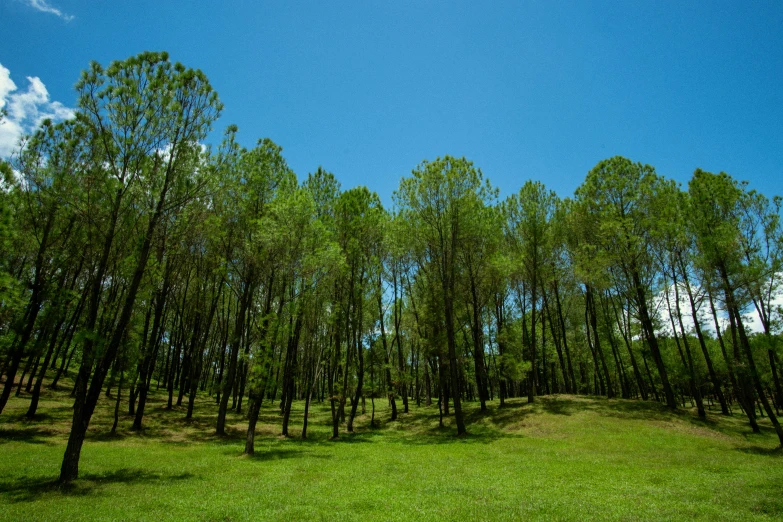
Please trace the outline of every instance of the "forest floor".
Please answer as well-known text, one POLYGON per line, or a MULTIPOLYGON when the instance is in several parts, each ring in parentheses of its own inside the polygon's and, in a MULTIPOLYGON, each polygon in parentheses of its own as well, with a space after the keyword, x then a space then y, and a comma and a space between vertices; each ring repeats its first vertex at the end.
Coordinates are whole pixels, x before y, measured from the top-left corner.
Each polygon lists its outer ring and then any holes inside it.
POLYGON ((64 387, 60 392, 45 391, 36 421, 25 419, 28 397, 12 398, 0 419, 0 516, 4 521, 19 520, 644 520, 781 520, 783 516, 783 456, 768 420, 761 419, 762 433, 753 435, 739 414, 727 418, 710 411, 707 421, 699 421, 692 411, 669 412, 658 403, 561 395, 537 398, 534 404, 516 398, 503 408, 494 400, 483 415, 475 402, 465 404, 469 435, 457 438, 452 416, 443 428, 438 428, 438 408, 411 405, 411 412, 390 423, 387 400, 376 400, 376 428, 370 428, 370 400, 367 414, 357 418, 356 431, 332 442, 328 404, 314 404, 305 441, 300 439, 303 402, 294 403, 290 439, 279 437, 281 420, 273 404, 262 407, 254 457, 243 456, 246 421, 243 415, 229 412, 226 438, 213 435, 217 408, 209 397, 199 397, 193 421, 184 421, 186 405, 167 410, 163 391, 152 393, 143 433, 132 433, 125 400, 117 434, 110 435, 115 401, 101 399, 82 451, 79 480, 65 489, 55 485, 70 425, 72 401, 64 387))

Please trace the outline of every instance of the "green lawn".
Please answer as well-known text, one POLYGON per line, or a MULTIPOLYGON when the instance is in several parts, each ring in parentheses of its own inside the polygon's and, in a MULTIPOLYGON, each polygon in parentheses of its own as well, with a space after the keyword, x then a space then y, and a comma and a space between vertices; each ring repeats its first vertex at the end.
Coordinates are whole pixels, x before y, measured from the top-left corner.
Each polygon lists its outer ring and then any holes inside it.
MULTIPOLYGON (((262 409, 254 458, 243 457, 245 421, 241 415, 229 414, 229 438, 214 437, 215 403, 201 397, 193 423, 184 422, 185 407, 166 411, 163 394, 154 395, 148 409, 147 428, 143 434, 129 433, 130 419, 123 415, 117 437, 109 435, 114 402, 106 398, 99 406, 82 453, 80 481, 65 490, 54 487, 69 427, 71 403, 64 390, 41 399, 40 418, 32 423, 23 418, 29 399, 13 397, 0 419, 0 517, 4 520, 549 520, 779 520, 783 518, 783 461, 770 425, 764 419, 762 434, 752 435, 739 415, 727 419, 711 413, 707 422, 699 422, 691 412, 670 413, 656 403, 563 396, 539 398, 533 406, 516 399, 505 409, 492 402, 489 415, 480 415, 476 404, 467 404, 469 436, 457 439, 450 418, 446 428, 438 429, 438 407, 414 408, 397 422, 387 422, 386 400, 376 400, 381 427, 369 429, 369 415, 358 418, 356 433, 331 442, 327 405, 314 405, 307 441, 279 438, 280 420, 273 406, 262 409)), ((292 419, 294 436, 300 432, 303 404, 298 402, 292 419)))

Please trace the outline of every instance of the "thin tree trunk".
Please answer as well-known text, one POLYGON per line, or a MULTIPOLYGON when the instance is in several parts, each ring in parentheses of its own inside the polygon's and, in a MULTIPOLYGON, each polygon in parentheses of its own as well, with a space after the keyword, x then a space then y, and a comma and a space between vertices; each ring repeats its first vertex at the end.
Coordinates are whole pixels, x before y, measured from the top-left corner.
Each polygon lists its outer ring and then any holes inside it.
POLYGON ((380 327, 382 344, 385 360, 385 371, 387 391, 387 396, 392 410, 391 419, 393 421, 397 419, 397 409, 390 369, 389 353, 385 328, 384 319, 384 314, 382 300, 382 282, 380 272, 378 278, 377 304, 378 304, 380 327))
POLYGON ((120 405, 121 399, 121 394, 125 376, 124 367, 120 371, 120 378, 118 386, 114 412, 114 419, 110 434, 116 435, 116 429, 118 425, 120 405))
POLYGON ((546 292, 543 292, 543 297, 544 311, 549 318, 548 322, 551 334, 556 350, 562 374, 566 393, 572 393, 572 388, 569 379, 567 368, 563 354, 561 343, 561 340, 555 328, 555 321, 551 313, 546 292))
POLYGON ((577 393, 577 389, 575 376, 572 364, 570 351, 568 346, 567 331, 562 309, 561 302, 559 295, 558 283, 555 280, 554 285, 555 300, 558 318, 558 322, 562 333, 563 348, 564 348, 570 381, 572 384, 572 393, 577 393))
MULTIPOLYGON (((353 432, 353 422, 356 415, 359 400, 362 396, 364 377, 364 351, 361 338, 363 334, 361 330, 363 314, 363 291, 360 290, 360 294, 358 300, 358 305, 354 305, 357 309, 357 316, 358 320, 354 323, 353 341, 357 354, 357 384, 347 425, 347 432, 353 432)), ((363 271, 359 278, 359 288, 363 290, 364 273, 363 271)), ((406 404, 406 412, 407 410, 407 402, 406 404)))
POLYGON ((677 409, 677 404, 659 348, 653 325, 647 306, 646 294, 642 285, 640 277, 636 269, 632 267, 632 278, 635 289, 637 305, 639 313, 639 318, 649 346, 652 357, 657 367, 667 405, 671 409, 677 409))
MULTIPOLYGON (((712 291, 708 288, 708 298, 719 344, 724 360, 726 364, 734 395, 739 403, 741 408, 746 414, 753 433, 758 433, 760 430, 755 418, 755 413, 751 403, 746 395, 747 387, 744 379, 740 382, 741 377, 736 373, 735 364, 735 358, 729 356, 725 344, 713 299, 712 291)), ((735 356, 737 353, 737 344, 735 340, 734 345, 735 356)), ((733 328, 732 329, 732 335, 735 335, 733 328)))
POLYGON ((55 216, 55 209, 53 206, 48 213, 42 231, 41 241, 36 256, 31 295, 18 331, 18 339, 16 344, 11 347, 10 363, 6 367, 6 382, 0 397, 0 414, 4 410, 14 384, 15 377, 24 354, 25 350, 34 330, 35 323, 43 303, 45 287, 44 259, 49 243, 49 237, 55 216))
POLYGON ((741 345, 745 353, 746 360, 757 395, 772 424, 779 439, 780 447, 783 447, 783 429, 778 421, 776 416, 770 405, 763 388, 741 317, 727 273, 726 268, 722 265, 719 267, 723 283, 730 320, 733 316, 739 336, 741 345))
POLYGON ((721 407, 721 411, 724 416, 729 414, 727 402, 722 390, 722 384, 715 370, 705 341, 697 311, 694 297, 687 273, 681 253, 678 256, 679 265, 688 297, 695 329, 701 350, 705 360, 713 387, 714 392, 717 397, 721 407))
POLYGON ((289 436, 288 427, 290 416, 292 403, 295 391, 295 374, 296 370, 298 346, 303 322, 303 312, 300 308, 297 312, 296 322, 289 339, 286 360, 286 374, 284 377, 284 381, 286 389, 286 398, 283 413, 282 436, 289 436))
POLYGON ((225 436, 225 423, 228 406, 228 401, 230 397, 230 392, 233 386, 237 370, 237 360, 243 336, 243 330, 245 323, 245 316, 250 304, 252 293, 252 287, 251 276, 244 284, 243 292, 241 297, 236 319, 234 332, 230 346, 229 366, 228 373, 224 382, 221 382, 222 392, 219 408, 216 429, 216 435, 225 436))
POLYGON ((31 419, 35 417, 36 411, 38 406, 41 389, 46 372, 49 367, 49 362, 54 350, 60 329, 61 329, 66 317, 65 313, 62 313, 60 319, 51 334, 49 346, 47 351, 33 390, 31 398, 31 402, 27 412, 26 417, 31 419))

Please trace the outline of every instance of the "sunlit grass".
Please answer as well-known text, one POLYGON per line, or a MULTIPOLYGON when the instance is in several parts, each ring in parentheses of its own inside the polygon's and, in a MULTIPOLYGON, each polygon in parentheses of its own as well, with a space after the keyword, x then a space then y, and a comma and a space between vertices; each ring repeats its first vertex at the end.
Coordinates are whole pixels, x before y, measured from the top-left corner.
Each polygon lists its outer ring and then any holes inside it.
POLYGON ((67 391, 47 394, 36 422, 24 419, 28 399, 12 399, 0 419, 0 503, 3 520, 525 520, 529 519, 580 520, 770 520, 783 518, 783 461, 771 428, 764 421, 762 434, 753 435, 741 418, 712 415, 703 423, 689 412, 670 413, 659 404, 567 396, 540 398, 533 405, 514 399, 502 410, 495 401, 486 415, 479 412, 476 404, 466 403, 469 435, 458 439, 451 418, 439 429, 437 406, 416 408, 389 423, 386 400, 376 400, 378 428, 369 428, 369 411, 357 420, 355 434, 346 434, 342 425, 340 441, 332 441, 328 404, 313 404, 306 442, 299 439, 304 403, 295 403, 290 439, 279 438, 280 418, 274 404, 264 404, 258 426, 255 457, 242 456, 246 423, 242 415, 229 413, 227 438, 214 436, 215 400, 200 396, 193 421, 185 421, 185 406, 166 411, 163 391, 152 395, 143 433, 132 433, 125 400, 117 436, 109 435, 115 402, 104 398, 97 411, 81 456, 81 479, 65 490, 54 486, 68 433, 71 410, 67 391))

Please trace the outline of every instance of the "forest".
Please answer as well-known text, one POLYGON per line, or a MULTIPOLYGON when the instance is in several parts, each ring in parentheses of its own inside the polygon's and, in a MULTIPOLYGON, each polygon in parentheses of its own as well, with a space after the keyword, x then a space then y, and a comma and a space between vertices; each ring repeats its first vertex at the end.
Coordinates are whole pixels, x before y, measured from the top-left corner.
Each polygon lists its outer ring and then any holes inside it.
POLYGON ((783 246, 779 197, 767 197, 727 174, 696 170, 686 188, 656 172, 655 167, 616 156, 593 165, 572 197, 561 198, 538 181, 527 181, 506 199, 469 159, 447 155, 424 161, 402 176, 390 209, 367 187, 342 188, 336 176, 321 167, 301 181, 286 163, 281 147, 265 137, 249 149, 239 145, 239 129, 229 125, 217 146, 203 146, 223 107, 204 73, 170 61, 167 54, 149 52, 104 66, 93 62, 77 82, 77 117, 58 123, 44 121, 1 166, 3 177, 0 204, 0 421, 12 401, 23 401, 31 423, 47 412, 41 401, 58 388, 70 393, 72 416, 59 474, 61 485, 80 478, 80 457, 98 403, 111 397, 114 430, 144 431, 153 392, 190 420, 201 408, 216 412, 215 435, 225 435, 227 414, 241 414, 245 428, 244 454, 256 452, 258 417, 272 405, 281 436, 306 439, 311 408, 322 407, 334 443, 363 426, 400 418, 418 408, 433 407, 444 438, 468 437, 473 427, 467 408, 482 412, 518 401, 534 403, 559 395, 631 399, 642 408, 649 402, 705 420, 728 416, 739 418, 750 433, 771 429, 783 445, 780 341, 783 246))

